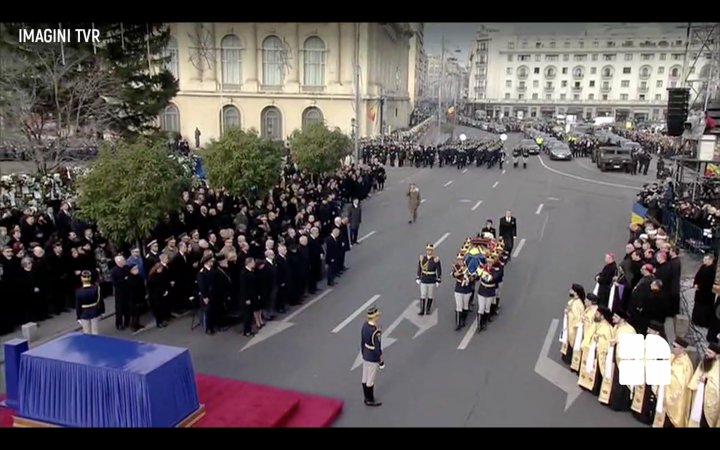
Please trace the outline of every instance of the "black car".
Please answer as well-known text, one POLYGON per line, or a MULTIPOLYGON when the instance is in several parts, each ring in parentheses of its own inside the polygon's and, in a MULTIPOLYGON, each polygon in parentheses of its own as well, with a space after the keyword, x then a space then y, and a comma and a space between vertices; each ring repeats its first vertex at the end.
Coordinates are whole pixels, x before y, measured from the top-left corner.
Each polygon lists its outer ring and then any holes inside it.
POLYGON ((539 155, 540 153, 540 147, 531 139, 523 139, 521 142, 519 147, 522 149, 527 149, 528 153, 532 155, 539 155))
POLYGON ((549 152, 549 156, 551 160, 572 160, 572 153, 567 145, 563 144, 564 145, 557 145, 550 148, 549 152))

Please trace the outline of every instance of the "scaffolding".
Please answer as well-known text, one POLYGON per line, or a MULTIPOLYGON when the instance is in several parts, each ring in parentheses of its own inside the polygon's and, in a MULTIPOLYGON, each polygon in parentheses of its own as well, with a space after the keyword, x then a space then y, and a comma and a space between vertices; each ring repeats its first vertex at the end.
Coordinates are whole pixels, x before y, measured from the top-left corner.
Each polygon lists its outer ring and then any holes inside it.
POLYGON ((681 87, 687 87, 691 89, 690 102, 690 109, 700 109, 707 111, 709 102, 717 102, 720 94, 720 24, 716 23, 695 24, 689 23, 684 28, 686 32, 686 44, 681 87), (708 54, 710 57, 708 63, 696 72, 696 66, 701 57, 708 54))

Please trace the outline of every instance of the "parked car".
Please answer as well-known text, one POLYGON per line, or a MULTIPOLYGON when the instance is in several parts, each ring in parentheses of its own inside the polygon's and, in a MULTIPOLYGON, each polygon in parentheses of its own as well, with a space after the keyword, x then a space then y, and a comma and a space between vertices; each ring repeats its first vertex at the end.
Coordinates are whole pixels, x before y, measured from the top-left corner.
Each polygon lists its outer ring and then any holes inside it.
POLYGON ((556 145, 552 146, 549 150, 549 155, 551 160, 572 160, 572 153, 570 149, 566 144, 560 143, 560 145, 556 145))
POLYGON ((520 144, 521 149, 527 149, 529 154, 533 155, 537 155, 540 154, 540 149, 538 145, 536 144, 534 140, 530 139, 523 139, 520 144))

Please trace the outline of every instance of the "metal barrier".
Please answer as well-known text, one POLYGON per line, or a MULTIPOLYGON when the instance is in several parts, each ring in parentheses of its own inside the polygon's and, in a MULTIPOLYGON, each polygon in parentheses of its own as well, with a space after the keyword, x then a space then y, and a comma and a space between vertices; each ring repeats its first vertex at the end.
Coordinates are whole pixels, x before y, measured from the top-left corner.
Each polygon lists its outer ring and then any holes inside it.
POLYGON ((677 215, 674 210, 666 209, 662 209, 662 224, 667 230, 668 234, 675 243, 679 247, 689 251, 701 254, 712 253, 714 246, 714 239, 705 235, 703 229, 683 217, 677 215))

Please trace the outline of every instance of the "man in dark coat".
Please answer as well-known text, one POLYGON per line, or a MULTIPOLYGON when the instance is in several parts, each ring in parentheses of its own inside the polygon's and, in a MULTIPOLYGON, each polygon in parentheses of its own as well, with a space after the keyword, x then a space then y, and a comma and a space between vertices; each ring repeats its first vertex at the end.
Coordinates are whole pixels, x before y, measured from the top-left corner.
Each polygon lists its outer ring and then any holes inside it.
POLYGON ((715 276, 716 266, 714 263, 714 256, 709 254, 704 256, 703 263, 698 270, 695 276, 694 281, 695 294, 694 299, 694 305, 692 313, 692 323, 700 327, 706 328, 710 326, 714 313, 715 294, 712 292, 715 276))
POLYGON ((278 313, 285 313, 287 305, 290 299, 290 295, 293 289, 291 271, 289 263, 287 259, 287 246, 283 244, 278 244, 278 253, 274 260, 277 271, 277 284, 278 288, 275 308, 278 313))
POLYGON ((517 236, 517 227, 516 218, 512 216, 511 210, 507 210, 505 216, 500 219, 499 226, 499 234, 503 239, 505 243, 505 247, 508 252, 512 252, 514 245, 514 241, 517 236))
POLYGON ((130 269, 127 265, 124 256, 120 255, 115 257, 115 265, 110 272, 115 301, 115 316, 116 328, 121 331, 130 326, 131 318, 131 304, 133 300, 130 269))
POLYGON ((243 314, 243 333, 245 337, 251 337, 255 334, 252 331, 252 325, 254 314, 254 307, 259 301, 259 296, 257 288, 257 282, 255 268, 255 259, 251 257, 245 257, 244 266, 240 275, 240 292, 239 296, 243 314))
POLYGON ((171 261, 170 266, 171 278, 175 283, 173 287, 174 292, 173 301, 173 310, 179 314, 185 311, 192 305, 191 298, 194 297, 196 289, 196 271, 192 266, 192 262, 189 256, 189 249, 186 243, 181 241, 178 245, 178 253, 171 261))
POLYGON ((331 235, 327 237, 325 241, 326 251, 325 263, 327 268, 327 282, 328 286, 335 286, 335 278, 339 271, 339 260, 341 252, 341 248, 340 229, 336 227, 332 230, 331 235))
POLYGON ((631 294, 630 302, 627 306, 626 310, 628 314, 629 322, 638 333, 645 335, 647 331, 648 321, 643 312, 650 295, 650 289, 653 279, 654 268, 649 264, 641 267, 641 273, 642 277, 637 283, 631 294))
POLYGON ((670 246, 668 263, 670 267, 670 272, 671 274, 669 282, 670 284, 667 290, 669 295, 669 313, 673 318, 674 329, 677 325, 677 317, 680 313, 680 305, 681 297, 680 293, 682 272, 681 263, 678 252, 677 247, 673 246, 670 246))
POLYGON ((348 212, 350 233, 350 240, 352 245, 358 244, 358 237, 360 224, 362 223, 362 207, 360 206, 359 199, 355 198, 348 212))
MULTIPOLYGON (((617 268, 614 254, 608 253, 605 257, 605 265, 601 271, 597 274, 595 278, 598 285, 598 290, 597 295, 599 299, 598 304, 607 307, 609 302, 610 293, 613 288, 617 273, 617 268)), ((616 301, 612 308, 615 308, 617 303, 616 301)))
POLYGON ((317 292, 317 284, 322 278, 322 264, 323 256, 325 253, 319 234, 319 229, 313 226, 309 239, 308 237, 309 261, 309 275, 308 292, 312 295, 317 292))
POLYGON ((217 275, 213 265, 215 261, 213 255, 206 255, 201 259, 202 266, 197 276, 198 289, 201 309, 203 314, 203 318, 202 322, 206 333, 210 335, 214 334, 215 318, 214 313, 217 309, 218 294, 216 291, 217 284, 215 279, 217 275))

